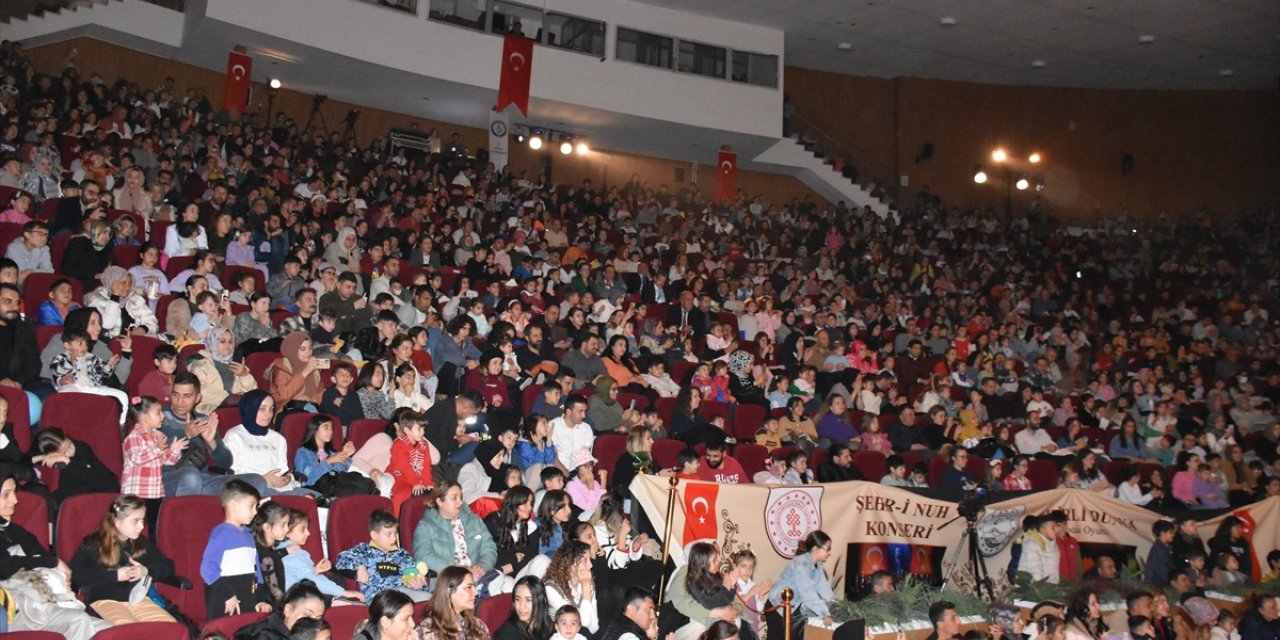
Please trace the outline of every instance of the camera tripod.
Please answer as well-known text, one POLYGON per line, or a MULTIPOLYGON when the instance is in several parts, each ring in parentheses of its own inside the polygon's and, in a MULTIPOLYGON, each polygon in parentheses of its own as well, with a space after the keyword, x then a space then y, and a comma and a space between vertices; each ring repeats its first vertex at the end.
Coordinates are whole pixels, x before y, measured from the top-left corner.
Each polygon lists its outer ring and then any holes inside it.
POLYGON ((966 525, 961 537, 960 543, 945 567, 942 588, 945 589, 950 582, 954 572, 961 562, 961 553, 967 551, 968 557, 967 561, 973 573, 978 592, 977 596, 982 597, 984 588, 988 600, 994 600, 994 590, 990 575, 985 563, 985 559, 980 552, 976 530, 976 518, 966 518, 966 525))

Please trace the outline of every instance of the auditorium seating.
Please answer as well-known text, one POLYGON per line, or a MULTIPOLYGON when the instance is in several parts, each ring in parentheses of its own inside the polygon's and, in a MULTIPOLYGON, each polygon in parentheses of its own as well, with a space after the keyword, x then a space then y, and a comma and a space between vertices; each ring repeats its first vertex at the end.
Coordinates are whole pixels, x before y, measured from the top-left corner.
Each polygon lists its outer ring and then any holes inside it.
POLYGON ((327 530, 328 541, 327 546, 329 559, 336 559, 340 552, 362 542, 368 542, 368 522, 370 514, 376 510, 381 509, 392 512, 392 503, 390 499, 373 495, 344 496, 334 501, 329 508, 327 530))
POLYGON ((205 544, 213 528, 226 519, 218 496, 184 496, 166 499, 162 504, 157 524, 156 541, 157 547, 174 561, 176 574, 187 578, 193 583, 193 589, 181 590, 168 585, 157 585, 160 593, 177 606, 182 613, 200 625, 207 619, 204 582, 200 578, 200 566, 205 544))

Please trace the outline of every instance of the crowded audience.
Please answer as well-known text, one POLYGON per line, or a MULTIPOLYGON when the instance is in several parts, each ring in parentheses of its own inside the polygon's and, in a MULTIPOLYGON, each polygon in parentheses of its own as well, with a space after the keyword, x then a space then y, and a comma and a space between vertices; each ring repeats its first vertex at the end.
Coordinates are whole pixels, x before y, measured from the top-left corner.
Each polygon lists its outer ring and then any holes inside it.
MULTIPOLYGON (((222 118, 197 87, 147 86, 68 68, 34 70, 16 43, 0 44, 0 160, 5 254, 0 270, 0 581, 34 570, 55 578, 84 601, 47 619, 10 615, 10 629, 45 628, 83 639, 107 626, 177 618, 137 586, 184 579, 204 582, 203 621, 256 612, 260 637, 317 637, 327 605, 368 608, 359 637, 548 640, 674 638, 781 638, 780 592, 791 588, 798 616, 832 623, 831 536, 813 530, 780 576, 753 576, 754 556, 725 555, 712 540, 692 543, 686 564, 668 571, 653 526, 630 506, 632 478, 663 474, 723 483, 797 484, 867 480, 955 499, 979 486, 993 494, 1061 488, 1100 493, 1164 514, 1142 566, 1149 591, 1128 593, 1131 637, 1173 639, 1177 625, 1217 637, 1280 638, 1276 598, 1258 594, 1237 618, 1207 602, 1205 588, 1251 582, 1253 551, 1239 518, 1227 518, 1206 548, 1196 536, 1195 522, 1280 493, 1280 315, 1273 261, 1280 220, 1274 211, 1132 218, 1102 214, 1089 224, 1060 221, 1039 204, 1015 217, 953 207, 924 190, 886 217, 810 200, 767 202, 745 187, 726 203, 635 177, 623 184, 557 183, 458 154, 385 148, 302 127, 283 114, 270 124, 222 118), (179 576, 155 540, 165 500, 188 495, 218 496, 224 513, 205 541, 198 575, 179 576), (78 495, 123 489, 72 557, 60 558, 13 520, 18 501, 37 500, 55 525, 60 506, 78 495), (321 525, 282 500, 297 497, 325 507, 350 495, 382 495, 357 544, 321 559, 304 549, 321 525), (115 403, 117 475, 78 424, 44 419, 61 394, 91 394, 115 403), (479 613, 490 598, 510 602, 510 617, 491 626, 479 613), (19 448, 13 412, 21 399, 31 446, 19 448), (659 460, 657 441, 679 441, 677 457, 659 460)), ((1055 613, 991 616, 988 637, 1061 638, 1101 638, 1108 632, 1091 582, 1055 613)), ((1062 512, 1027 517, 1014 570, 1054 584, 1082 579, 1062 512)), ((927 612, 937 638, 961 637, 955 609, 939 602, 927 612)), ((1280 573, 1280 553, 1259 562, 1269 580, 1280 573)))

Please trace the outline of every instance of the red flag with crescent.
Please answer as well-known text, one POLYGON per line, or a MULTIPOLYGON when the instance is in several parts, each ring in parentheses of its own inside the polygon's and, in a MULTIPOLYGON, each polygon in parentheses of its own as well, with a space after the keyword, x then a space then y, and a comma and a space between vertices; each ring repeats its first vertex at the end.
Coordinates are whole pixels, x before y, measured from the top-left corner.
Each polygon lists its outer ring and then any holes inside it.
POLYGON ((921 545, 911 545, 911 557, 909 573, 913 575, 932 575, 933 571, 932 554, 932 547, 921 545))
POLYGON ((861 544, 862 548, 860 567, 860 574, 864 576, 869 576, 877 571, 888 570, 888 553, 885 545, 878 543, 861 544))
POLYGON ((737 170, 736 153, 723 150, 719 152, 716 177, 714 200, 718 202, 732 201, 737 188, 737 170))
POLYGON ((501 112, 508 104, 513 104, 527 117, 531 78, 531 67, 533 51, 533 40, 516 35, 506 35, 504 39, 503 60, 496 111, 501 112))
MULTIPOLYGON (((1257 529, 1257 525, 1250 512, 1246 509, 1241 509, 1231 513, 1242 521, 1242 534, 1246 545, 1252 548, 1252 534, 1257 529)), ((1262 568, 1256 552, 1251 554, 1251 567, 1240 567, 1241 571, 1251 575, 1255 582, 1261 579, 1262 573, 1262 568)))
POLYGON ((685 485, 684 498, 684 509, 685 521, 683 541, 686 544, 693 541, 703 539, 718 539, 718 525, 716 517, 716 505, 719 485, 715 483, 700 483, 690 482, 685 485))
POLYGON ((223 91, 223 108, 236 115, 243 114, 246 110, 251 79, 252 57, 239 52, 233 51, 229 53, 223 91))

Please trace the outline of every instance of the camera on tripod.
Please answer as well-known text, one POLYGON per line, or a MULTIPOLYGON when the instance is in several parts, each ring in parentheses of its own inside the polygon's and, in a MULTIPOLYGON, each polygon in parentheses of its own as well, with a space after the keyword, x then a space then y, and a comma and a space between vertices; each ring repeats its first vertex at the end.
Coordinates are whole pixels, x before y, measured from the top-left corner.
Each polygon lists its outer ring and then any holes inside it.
POLYGON ((957 513, 969 523, 975 523, 985 509, 981 503, 981 499, 986 496, 988 492, 986 488, 975 484, 966 485, 964 495, 957 505, 957 513))

